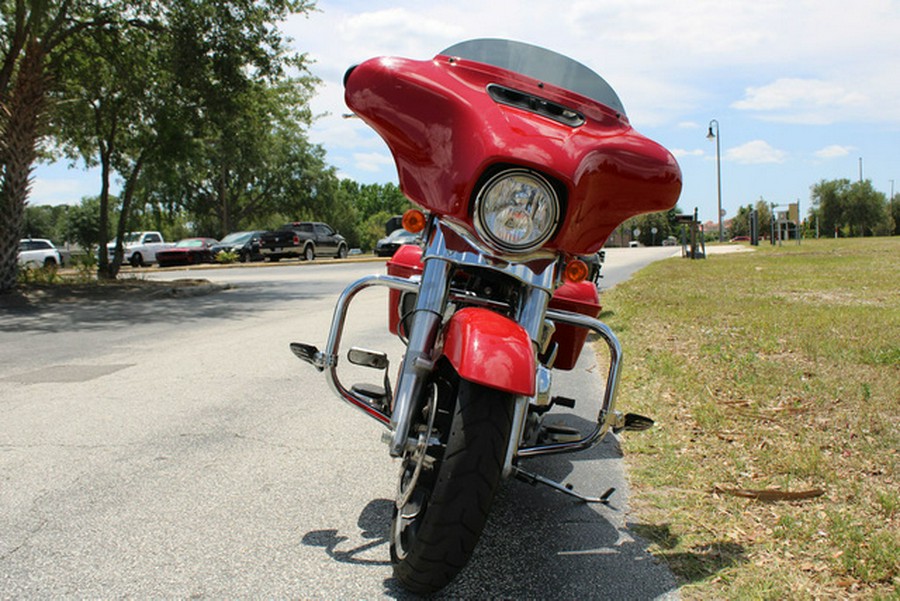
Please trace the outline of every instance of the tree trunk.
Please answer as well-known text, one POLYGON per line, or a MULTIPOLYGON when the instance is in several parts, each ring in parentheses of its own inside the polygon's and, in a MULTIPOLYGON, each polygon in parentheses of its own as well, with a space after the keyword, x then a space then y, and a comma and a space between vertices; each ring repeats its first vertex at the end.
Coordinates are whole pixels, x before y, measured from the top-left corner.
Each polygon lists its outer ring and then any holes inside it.
POLYGON ((39 43, 31 41, 26 48, 8 98, 0 99, 0 178, 0 293, 7 293, 15 289, 18 269, 18 241, 22 234, 24 211, 30 189, 31 175, 35 159, 40 123, 46 99, 47 81, 44 72, 44 52, 39 43))

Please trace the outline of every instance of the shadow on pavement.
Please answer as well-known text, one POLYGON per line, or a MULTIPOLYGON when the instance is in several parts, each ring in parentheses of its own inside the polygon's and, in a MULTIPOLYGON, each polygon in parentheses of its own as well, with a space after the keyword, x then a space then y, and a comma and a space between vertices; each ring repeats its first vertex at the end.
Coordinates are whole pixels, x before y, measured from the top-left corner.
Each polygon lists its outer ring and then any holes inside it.
POLYGON ((136 323, 146 324, 159 322, 174 323, 220 318, 237 319, 255 314, 261 309, 261 303, 287 302, 320 297, 327 293, 309 285, 303 291, 295 289, 266 297, 254 284, 237 286, 206 283, 188 286, 177 286, 167 282, 158 284, 150 289, 132 288, 87 294, 63 294, 56 292, 51 296, 25 297, 21 295, 0 300, 0 331, 13 332, 39 332, 80 331, 130 325, 136 323))

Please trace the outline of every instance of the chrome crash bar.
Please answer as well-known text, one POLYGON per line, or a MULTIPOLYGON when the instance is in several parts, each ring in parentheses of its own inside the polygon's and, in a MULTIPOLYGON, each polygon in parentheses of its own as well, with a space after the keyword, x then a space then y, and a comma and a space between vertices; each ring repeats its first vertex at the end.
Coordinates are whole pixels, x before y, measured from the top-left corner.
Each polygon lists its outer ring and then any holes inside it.
POLYGON ((607 344, 610 362, 605 389, 596 424, 591 432, 580 440, 520 447, 515 455, 520 458, 576 451, 587 449, 599 443, 611 427, 615 428, 618 424, 618 417, 614 410, 615 400, 619 380, 622 355, 622 348, 616 336, 606 324, 596 319, 572 312, 548 309, 546 313, 547 319, 556 322, 586 328, 598 334, 607 344))
MULTIPOLYGON (((348 286, 341 294, 336 304, 325 350, 320 352, 312 346, 302 349, 292 348, 296 354, 313 365, 320 371, 324 371, 331 387, 340 398, 372 417, 388 428, 392 428, 391 416, 372 405, 371 401, 344 386, 337 373, 340 344, 349 306, 354 297, 364 289, 374 286, 382 286, 405 292, 418 293, 420 286, 420 281, 385 275, 371 275, 362 278, 348 286)), ((552 309, 547 309, 546 318, 555 322, 585 328, 598 334, 608 346, 610 363, 604 392, 596 423, 592 431, 580 440, 520 447, 507 457, 508 463, 514 457, 529 457, 588 449, 600 442, 610 428, 614 429, 620 426, 621 417, 614 411, 615 398, 619 380, 622 355, 621 345, 612 330, 604 323, 596 319, 572 312, 552 309)), ((520 404, 519 412, 526 408, 520 404)))
POLYGON ((349 306, 354 297, 364 289, 374 286, 382 286, 406 292, 419 292, 419 281, 385 275, 368 275, 349 285, 341 294, 336 304, 325 350, 320 352, 313 347, 307 347, 307 356, 300 356, 304 351, 292 348, 296 354, 313 365, 320 371, 324 371, 331 387, 339 397, 389 428, 391 426, 391 417, 372 405, 369 400, 344 386, 338 376, 337 372, 340 344, 349 306))

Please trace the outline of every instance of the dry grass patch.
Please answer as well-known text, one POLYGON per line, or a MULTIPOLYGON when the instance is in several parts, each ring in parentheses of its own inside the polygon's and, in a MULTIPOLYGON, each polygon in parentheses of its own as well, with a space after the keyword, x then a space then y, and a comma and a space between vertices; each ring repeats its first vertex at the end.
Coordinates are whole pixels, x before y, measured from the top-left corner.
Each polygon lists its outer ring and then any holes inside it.
POLYGON ((654 265, 604 296, 605 319, 621 336, 626 358, 618 406, 656 418, 658 426, 646 433, 625 434, 623 442, 633 489, 633 529, 652 544, 651 551, 669 564, 682 582, 685 598, 900 598, 900 424, 900 238, 889 239, 805 241, 801 246, 761 247, 757 252, 713 256, 703 261, 671 260, 654 265))

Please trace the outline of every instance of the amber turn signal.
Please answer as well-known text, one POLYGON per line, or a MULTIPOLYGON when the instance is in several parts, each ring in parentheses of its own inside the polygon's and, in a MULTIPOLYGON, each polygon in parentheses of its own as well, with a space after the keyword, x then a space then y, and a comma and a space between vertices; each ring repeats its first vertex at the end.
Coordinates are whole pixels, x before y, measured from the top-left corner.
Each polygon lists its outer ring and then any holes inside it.
POLYGON ((587 264, 583 261, 575 258, 566 265, 564 273, 567 280, 574 283, 578 283, 583 281, 587 278, 589 271, 587 264))
POLYGON ((426 224, 426 218, 423 212, 417 209, 411 209, 406 211, 402 218, 402 225, 405 230, 412 233, 417 233, 423 230, 426 224))

